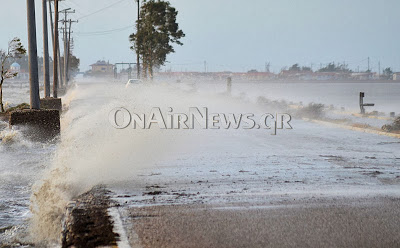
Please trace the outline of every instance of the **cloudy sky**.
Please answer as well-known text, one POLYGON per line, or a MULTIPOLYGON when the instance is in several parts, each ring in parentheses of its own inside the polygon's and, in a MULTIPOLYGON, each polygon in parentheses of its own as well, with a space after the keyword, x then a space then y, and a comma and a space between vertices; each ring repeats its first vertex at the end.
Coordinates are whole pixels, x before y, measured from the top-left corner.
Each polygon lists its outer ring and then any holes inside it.
MULTIPOLYGON (((232 0, 170 0, 171 4, 179 10, 178 20, 186 36, 183 41, 184 46, 176 48, 176 54, 170 55, 165 68, 180 71, 204 71, 205 60, 209 71, 246 71, 251 69, 264 70, 266 62, 270 62, 272 70, 276 72, 286 65, 297 63, 318 69, 322 65, 332 61, 341 62, 345 61, 350 68, 363 70, 367 69, 367 58, 371 57, 371 68, 376 71, 380 60, 382 68, 390 66, 396 71, 400 71, 400 34, 399 30, 400 16, 400 0, 250 0, 246 1, 232 0)), ((137 17, 135 0, 66 0, 60 3, 60 10, 71 7, 77 11, 70 17, 79 21, 74 27, 75 54, 81 58, 81 71, 89 70, 89 65, 101 59, 108 60, 112 63, 121 62, 135 62, 135 55, 129 48, 128 35, 134 31, 134 22, 137 17)), ((27 44, 26 17, 26 0, 1 0, 3 12, 0 16, 0 48, 5 48, 9 39, 18 36, 27 44)), ((41 1, 36 0, 38 52, 42 54, 41 1)))

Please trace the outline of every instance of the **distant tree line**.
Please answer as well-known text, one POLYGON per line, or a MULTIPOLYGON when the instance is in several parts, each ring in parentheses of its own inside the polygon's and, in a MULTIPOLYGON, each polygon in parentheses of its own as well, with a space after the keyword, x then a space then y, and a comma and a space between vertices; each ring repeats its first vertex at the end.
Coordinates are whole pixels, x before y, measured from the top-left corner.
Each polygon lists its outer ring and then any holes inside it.
MULTIPOLYGON (((20 65, 21 71, 28 72, 29 68, 29 64, 28 55, 25 54, 20 57, 10 59, 10 63, 14 63, 15 62, 19 64, 20 65)), ((80 60, 80 59, 73 55, 72 56, 71 54, 69 64, 70 62, 70 68, 71 76, 77 75, 75 74, 79 72, 80 60)), ((38 66, 40 71, 43 66, 44 61, 43 57, 38 57, 38 66)), ((60 62, 63 69, 64 67, 63 68, 64 61, 64 57, 60 57, 60 62)), ((53 66, 53 59, 50 57, 49 63, 51 69, 53 66)), ((53 76, 52 72, 54 71, 50 70, 50 76, 53 76)))
MULTIPOLYGON (((330 63, 324 67, 323 67, 316 71, 319 72, 335 72, 348 73, 352 73, 353 71, 349 69, 348 68, 346 64, 336 64, 333 62, 331 63, 330 63)), ((294 64, 288 69, 289 71, 298 72, 311 72, 313 71, 311 67, 305 66, 299 67, 301 66, 297 63, 295 64, 294 64)))

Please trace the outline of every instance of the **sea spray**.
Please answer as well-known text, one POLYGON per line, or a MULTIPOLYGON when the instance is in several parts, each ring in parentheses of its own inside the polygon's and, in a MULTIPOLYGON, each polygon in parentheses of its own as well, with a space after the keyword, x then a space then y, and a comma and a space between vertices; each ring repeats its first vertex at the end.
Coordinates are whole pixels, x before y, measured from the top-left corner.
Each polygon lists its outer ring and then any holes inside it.
POLYGON ((60 240, 62 219, 68 202, 78 195, 100 184, 110 184, 131 179, 140 168, 155 166, 172 154, 185 150, 196 152, 196 147, 202 144, 207 146, 207 139, 203 134, 204 130, 163 130, 157 127, 146 130, 130 128, 122 130, 115 129, 109 122, 109 112, 116 107, 125 107, 136 113, 148 113, 154 107, 165 109, 172 107, 177 111, 185 111, 192 107, 208 107, 213 110, 229 113, 255 110, 250 108, 246 109, 240 99, 233 99, 223 94, 201 93, 183 90, 174 85, 164 84, 151 84, 133 85, 127 89, 123 85, 99 83, 97 84, 79 84, 77 88, 69 93, 68 111, 62 115, 62 130, 61 139, 54 157, 51 168, 33 187, 31 210, 33 214, 32 221, 32 233, 37 241, 56 242, 60 240))
POLYGON ((24 129, 28 128, 26 127, 14 127, 10 129, 7 126, 7 128, 1 131, 0 132, 0 149, 21 149, 32 148, 34 145, 34 143, 28 139, 24 138, 23 133, 24 129))
POLYGON ((14 130, 4 130, 0 132, 0 140, 3 145, 9 145, 13 143, 20 137, 20 133, 18 131, 14 130))

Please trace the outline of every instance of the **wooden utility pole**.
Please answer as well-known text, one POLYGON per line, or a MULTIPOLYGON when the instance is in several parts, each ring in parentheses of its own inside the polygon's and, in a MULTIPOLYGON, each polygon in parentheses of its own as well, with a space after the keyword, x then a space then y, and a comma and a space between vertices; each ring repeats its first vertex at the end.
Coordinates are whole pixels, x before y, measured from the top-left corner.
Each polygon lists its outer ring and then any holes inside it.
POLYGON ((368 57, 368 72, 370 72, 370 57, 368 57))
POLYGON ((63 85, 66 86, 67 86, 68 82, 68 58, 68 28, 67 26, 69 22, 67 19, 67 15, 71 13, 75 13, 75 10, 71 11, 70 12, 71 8, 66 9, 61 11, 62 12, 64 12, 64 19, 60 21, 64 24, 63 31, 64 50, 64 56, 63 81, 63 85))
POLYGON ((68 84, 69 80, 69 69, 71 54, 71 39, 72 27, 72 23, 78 23, 78 21, 72 21, 70 18, 69 23, 69 28, 67 40, 67 56, 66 77, 66 81, 68 84))
POLYGON ((70 62, 71 48, 71 44, 70 46, 71 40, 71 36, 72 22, 73 22, 70 18, 69 23, 69 30, 67 40, 67 68, 66 66, 67 70, 67 84, 69 81, 69 66, 70 62))
POLYGON ((48 21, 47 14, 47 0, 42 0, 43 30, 43 39, 44 55, 43 60, 44 84, 44 88, 45 96, 43 97, 47 98, 50 97, 50 79, 49 64, 49 60, 48 39, 48 24, 47 19, 48 21))
POLYGON ((53 57, 54 62, 53 63, 53 97, 56 98, 58 97, 57 93, 58 87, 58 76, 57 78, 58 72, 58 62, 59 64, 57 50, 58 52, 58 39, 59 41, 58 32, 59 15, 58 6, 58 0, 54 0, 54 26, 53 34, 54 36, 53 57))
MULTIPOLYGON (((49 9, 51 25, 51 33, 53 48, 53 50, 55 45, 54 34, 54 30, 53 14, 51 3, 51 2, 55 0, 49 0, 49 9)), ((60 63, 58 63, 58 75, 55 75, 59 77, 58 78, 59 82, 62 81, 61 72, 61 67, 60 63)), ((57 51, 57 57, 58 61, 60 61, 60 51, 59 46, 58 44, 57 51)), ((55 76, 54 74, 53 77, 55 76)))
MULTIPOLYGON (((137 57, 137 78, 140 79, 140 60, 139 49, 138 44, 136 44, 137 50, 136 49, 137 57)), ((139 32, 140 26, 140 0, 137 0, 137 19, 138 17, 137 22, 137 33, 139 32)))
POLYGON ((378 67, 378 79, 380 79, 381 73, 381 64, 379 60, 378 67))
POLYGON ((27 0, 27 9, 28 43, 29 65, 29 71, 30 93, 30 105, 31 109, 40 109, 40 104, 39 83, 38 70, 37 47, 36 29, 35 10, 35 4, 34 0, 27 0))
POLYGON ((63 85, 66 87, 68 84, 68 80, 67 73, 68 75, 67 69, 68 53, 67 48, 68 50, 67 32, 67 23, 68 23, 66 19, 67 19, 67 11, 65 11, 64 14, 64 25, 63 32, 64 50, 64 60, 63 67, 64 65, 63 72, 64 74, 63 78, 64 80, 63 85))

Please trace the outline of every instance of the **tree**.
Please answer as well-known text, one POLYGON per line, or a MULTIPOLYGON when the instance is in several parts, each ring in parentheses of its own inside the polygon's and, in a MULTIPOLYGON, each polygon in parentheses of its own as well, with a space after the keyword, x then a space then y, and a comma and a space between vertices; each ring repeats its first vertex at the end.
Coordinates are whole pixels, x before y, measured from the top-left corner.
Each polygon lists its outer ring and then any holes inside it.
MULTIPOLYGON (((69 76, 73 78, 73 77, 77 76, 75 75, 81 70, 79 69, 80 63, 80 59, 75 56, 76 55, 71 54, 69 57, 69 76)), ((64 68, 64 58, 62 55, 60 59, 61 67, 62 68, 64 68)))
POLYGON ((173 47, 173 43, 180 45, 184 44, 179 40, 186 35, 179 29, 179 25, 176 20, 178 12, 175 8, 172 7, 168 1, 157 0, 149 0, 141 8, 140 19, 138 24, 139 30, 135 33, 131 34, 129 38, 133 46, 130 48, 135 51, 139 55, 143 62, 143 68, 144 76, 147 77, 147 72, 151 79, 153 78, 153 68, 164 65, 168 54, 175 52, 173 47))
POLYGON ((289 71, 299 71, 302 69, 298 66, 300 65, 296 63, 297 64, 292 65, 289 69, 289 71))
POLYGON ((350 73, 353 72, 349 69, 348 68, 346 64, 340 64, 336 65, 333 61, 332 63, 330 63, 325 67, 320 69, 319 72, 339 72, 346 73, 350 73))
POLYGON ((5 111, 3 103, 3 84, 5 80, 17 76, 18 72, 14 72, 10 71, 10 61, 8 61, 12 58, 18 58, 26 53, 26 51, 21 42, 19 38, 14 38, 8 43, 8 47, 7 51, 0 50, 0 61, 1 65, 0 78, 0 111, 3 112, 5 111))
POLYGON ((389 66, 387 69, 386 67, 383 71, 383 75, 387 80, 388 78, 388 80, 392 78, 393 74, 393 72, 391 68, 389 66))

